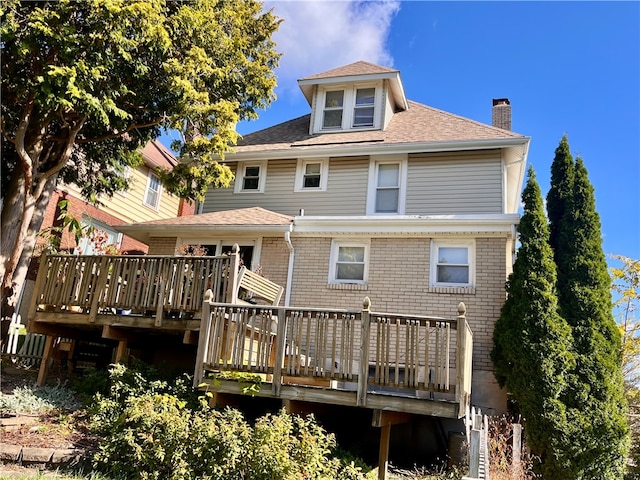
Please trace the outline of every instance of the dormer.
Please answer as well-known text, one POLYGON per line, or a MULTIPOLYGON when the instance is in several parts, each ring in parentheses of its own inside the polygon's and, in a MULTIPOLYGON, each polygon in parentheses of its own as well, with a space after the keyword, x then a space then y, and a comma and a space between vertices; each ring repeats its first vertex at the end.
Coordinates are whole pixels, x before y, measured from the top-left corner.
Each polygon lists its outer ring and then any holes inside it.
POLYGON ((310 134, 317 134, 369 130, 384 130, 395 112, 406 110, 408 105, 399 71, 362 61, 300 79, 298 83, 311 108, 310 134))

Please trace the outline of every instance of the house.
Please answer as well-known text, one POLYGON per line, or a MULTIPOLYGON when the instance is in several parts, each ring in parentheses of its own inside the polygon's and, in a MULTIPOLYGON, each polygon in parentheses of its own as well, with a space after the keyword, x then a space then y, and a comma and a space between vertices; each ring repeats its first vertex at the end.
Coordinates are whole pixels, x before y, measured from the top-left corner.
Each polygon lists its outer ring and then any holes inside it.
POLYGON ((119 230, 149 245, 149 254, 170 254, 183 243, 206 245, 211 255, 225 252, 237 241, 245 264, 285 287, 285 305, 354 308, 367 296, 376 310, 418 314, 449 315, 462 300, 467 306, 469 324, 474 336, 472 403, 490 412, 506 411, 506 396, 494 379, 490 357, 493 327, 505 298, 504 284, 511 269, 515 248, 519 201, 530 138, 511 131, 511 107, 508 99, 493 100, 492 126, 407 100, 399 71, 362 61, 304 78, 297 81, 312 110, 309 114, 245 136, 225 161, 237 176, 229 188, 210 190, 195 217, 168 219, 121 226, 119 230))
MULTIPOLYGON (((511 107, 508 99, 494 99, 492 126, 407 100, 399 71, 365 62, 359 62, 298 80, 311 113, 245 136, 224 160, 236 175, 230 187, 210 190, 194 216, 157 219, 118 225, 116 230, 148 246, 148 256, 117 257, 53 258, 41 269, 29 316, 31 329, 49 335, 49 349, 55 336, 72 335, 79 325, 115 343, 117 361, 134 345, 150 348, 160 344, 160 334, 175 336, 173 347, 161 344, 174 361, 178 344, 190 345, 197 386, 206 379, 204 371, 242 370, 259 373, 268 382, 259 389, 260 401, 284 404, 292 411, 312 411, 322 404, 350 408, 348 416, 368 415, 368 426, 380 427, 380 466, 385 464, 392 425, 431 417, 456 421, 467 414, 470 403, 491 414, 506 411, 506 394, 495 382, 490 356, 493 328, 505 298, 505 282, 511 270, 515 250, 519 202, 530 138, 511 131, 511 107), (280 305, 248 305, 238 302, 239 266, 261 273, 264 277, 285 289, 280 305), (210 256, 200 257, 174 255, 181 245, 199 246, 210 256), (117 307, 132 309, 130 316, 114 312, 117 307), (68 307, 79 307, 80 313, 68 312, 68 307)), ((239 402, 237 384, 221 381, 210 385, 220 403, 239 402)))

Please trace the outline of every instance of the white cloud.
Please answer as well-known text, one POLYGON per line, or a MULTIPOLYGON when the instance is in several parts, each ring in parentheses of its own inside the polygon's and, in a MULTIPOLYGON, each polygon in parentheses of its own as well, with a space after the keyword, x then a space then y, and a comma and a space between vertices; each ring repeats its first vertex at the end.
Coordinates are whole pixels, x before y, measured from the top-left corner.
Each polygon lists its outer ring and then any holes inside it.
POLYGON ((346 1, 308 0, 304 1, 265 1, 265 8, 272 8, 275 15, 283 20, 278 31, 273 37, 277 44, 277 49, 283 54, 277 72, 280 98, 297 87, 296 80, 305 76, 321 72, 357 61, 363 60, 385 66, 393 67, 393 60, 386 45, 392 21, 400 6, 400 1, 346 1))

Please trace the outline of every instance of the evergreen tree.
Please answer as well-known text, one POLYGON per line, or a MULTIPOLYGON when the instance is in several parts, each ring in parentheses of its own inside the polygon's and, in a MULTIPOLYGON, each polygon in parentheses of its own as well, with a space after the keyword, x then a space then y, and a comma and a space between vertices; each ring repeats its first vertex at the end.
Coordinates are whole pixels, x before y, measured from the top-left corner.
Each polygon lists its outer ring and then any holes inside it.
POLYGON ((512 394, 525 420, 527 441, 532 452, 542 460, 540 466, 546 478, 571 478, 570 467, 564 455, 560 454, 567 429, 566 414, 561 398, 566 386, 566 370, 573 367, 570 328, 557 312, 556 279, 556 270, 549 242, 549 231, 543 208, 541 193, 531 166, 528 181, 523 193, 524 212, 519 227, 520 246, 514 268, 506 287, 508 296, 494 329, 492 357, 498 382, 512 394))
POLYGON ((570 150, 567 135, 565 133, 555 151, 555 156, 551 166, 551 186, 547 196, 547 209, 549 221, 549 241, 554 251, 554 257, 557 264, 558 260, 556 253, 561 242, 559 231, 559 226, 561 218, 566 210, 566 204, 572 192, 574 172, 574 162, 570 150))
POLYGON ((574 166, 571 194, 566 201, 564 212, 556 212, 559 243, 555 245, 558 271, 558 297, 561 314, 572 328, 576 364, 569 378, 569 386, 564 397, 569 419, 575 429, 567 453, 575 470, 572 479, 621 479, 623 475, 629 439, 621 360, 621 337, 612 314, 611 283, 602 246, 600 219, 595 207, 594 191, 582 160, 578 158, 574 166))

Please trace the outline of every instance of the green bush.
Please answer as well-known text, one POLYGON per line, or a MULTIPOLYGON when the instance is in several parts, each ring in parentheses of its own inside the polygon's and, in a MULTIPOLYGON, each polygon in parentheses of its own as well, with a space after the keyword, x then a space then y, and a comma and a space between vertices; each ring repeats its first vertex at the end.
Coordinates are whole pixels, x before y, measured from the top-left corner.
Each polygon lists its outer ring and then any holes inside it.
POLYGON ((96 470, 118 478, 149 480, 198 479, 206 480, 265 479, 300 480, 327 479, 359 480, 367 478, 362 469, 352 461, 347 463, 331 456, 337 446, 334 435, 326 432, 312 417, 302 418, 282 411, 260 417, 252 428, 239 411, 233 409, 213 410, 202 403, 192 408, 185 399, 162 390, 175 388, 175 384, 161 384, 148 381, 143 375, 117 365, 112 371, 113 388, 108 396, 97 395, 92 411, 91 429, 102 439, 93 460, 96 470))

